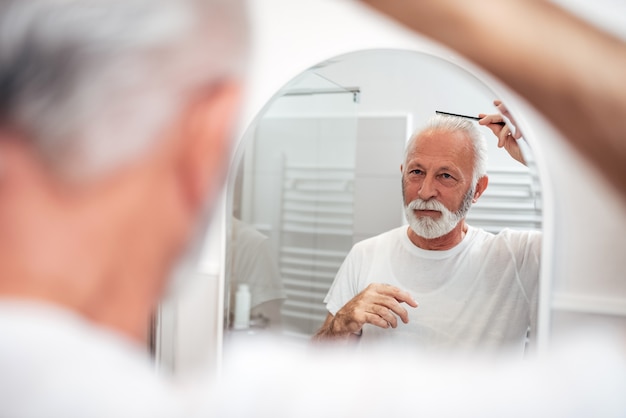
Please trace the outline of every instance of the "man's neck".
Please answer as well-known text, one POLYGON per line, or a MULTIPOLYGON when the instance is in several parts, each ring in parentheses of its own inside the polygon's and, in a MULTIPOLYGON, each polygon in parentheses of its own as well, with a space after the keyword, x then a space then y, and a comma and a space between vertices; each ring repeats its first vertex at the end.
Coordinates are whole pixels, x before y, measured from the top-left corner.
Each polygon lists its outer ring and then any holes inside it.
POLYGON ((0 299, 40 303, 55 305, 73 312, 97 325, 114 331, 141 345, 146 345, 147 339, 150 315, 153 311, 138 303, 125 310, 127 314, 122 316, 119 312, 106 309, 99 303, 101 298, 94 297, 89 304, 72 296, 63 295, 49 291, 35 283, 27 283, 17 286, 12 282, 1 281, 0 286, 0 299))
POLYGON ((428 239, 418 235, 409 227, 407 227, 407 234, 411 242, 416 246, 422 249, 436 251, 448 250, 459 244, 464 238, 468 228, 463 219, 455 226, 455 228, 447 234, 433 239, 428 239))
MULTIPOLYGON (((101 273, 107 269, 95 267, 96 260, 88 259, 83 263, 79 257, 65 256, 60 253, 55 253, 56 264, 46 263, 41 260, 29 262, 22 252, 16 250, 16 246, 7 245, 0 240, 0 297, 8 299, 42 302, 60 306, 76 313, 93 322, 122 334, 143 345, 146 338, 150 316, 154 307, 149 303, 153 298, 154 289, 148 289, 140 278, 144 276, 132 269, 123 278, 124 272, 112 272, 108 277, 101 273), (39 264, 51 268, 38 268, 39 264), (123 283, 132 283, 132 286, 124 286, 123 283)), ((38 247, 31 253, 41 254, 38 247)))

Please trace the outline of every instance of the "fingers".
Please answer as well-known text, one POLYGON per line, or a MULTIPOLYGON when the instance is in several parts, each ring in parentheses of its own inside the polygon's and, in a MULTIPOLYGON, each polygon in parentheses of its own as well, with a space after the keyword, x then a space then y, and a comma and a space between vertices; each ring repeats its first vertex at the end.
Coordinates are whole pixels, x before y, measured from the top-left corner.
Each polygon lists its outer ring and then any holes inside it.
POLYGON ((403 308, 399 308, 405 312, 400 314, 394 310, 380 305, 372 305, 372 309, 370 312, 366 312, 365 318, 365 322, 383 328, 396 328, 398 325, 398 316, 406 324, 408 321, 408 312, 403 308))
POLYGON ((494 134, 498 139, 498 147, 503 147, 504 145, 503 139, 504 139, 510 130, 507 125, 503 125, 499 124, 504 121, 502 115, 498 114, 494 114, 488 115, 484 114, 480 114, 481 119, 479 120, 479 124, 488 127, 494 134))
POLYGON ((418 303, 414 299, 409 292, 403 290, 397 287, 388 284, 374 283, 376 284, 371 284, 363 291, 373 295, 379 295, 384 297, 378 302, 387 306, 388 308, 392 309, 396 306, 400 306, 399 303, 405 303, 412 307, 417 307, 418 303))
POLYGON ((479 124, 487 127, 495 134, 498 139, 497 148, 503 148, 516 160, 526 165, 525 161, 517 141, 523 137, 522 132, 519 130, 515 121, 511 116, 505 105, 499 100, 494 100, 494 104, 500 113, 498 114, 479 114, 480 119, 479 124))
POLYGON ((366 320, 367 322, 382 328, 396 328, 398 324, 397 316, 388 308, 378 305, 373 306, 373 311, 368 313, 366 320))
POLYGON ((414 308, 418 306, 417 302, 413 298, 409 293, 391 285, 377 283, 371 284, 347 303, 335 314, 334 323, 336 333, 358 332, 366 322, 383 328, 397 328, 399 318, 405 323, 409 323, 409 315, 407 310, 401 304, 405 303, 414 308))
POLYGON ((480 119, 479 122, 480 125, 486 126, 495 134, 498 139, 498 147, 501 148, 505 147, 508 141, 512 139, 517 139, 522 135, 516 135, 520 132, 513 132, 511 128, 508 124, 500 125, 505 121, 502 114, 479 114, 480 119))
POLYGON ((370 284, 364 291, 364 297, 367 301, 367 312, 375 316, 367 319, 379 326, 384 324, 375 317, 376 316, 383 319, 386 323, 394 328, 397 326, 397 316, 405 323, 409 322, 408 311, 400 303, 405 303, 414 308, 418 307, 418 304, 409 293, 391 285, 383 284, 370 284))
POLYGON ((499 100, 494 100, 494 104, 500 113, 506 117, 506 118, 511 119, 511 117, 507 107, 499 100))
POLYGON ((500 113, 495 113, 490 115, 483 113, 482 113, 477 116, 481 118, 478 122, 479 125, 489 126, 489 128, 490 128, 494 129, 489 125, 494 124, 498 124, 499 127, 502 128, 503 124, 501 123, 506 122, 500 113))
POLYGON ((505 147, 507 143, 507 141, 514 140, 513 138, 511 129, 507 126, 504 126, 500 131, 497 136, 498 136, 498 147, 501 148, 505 147))
POLYGON ((520 139, 523 136, 519 128, 517 123, 508 110, 508 108, 499 100, 494 100, 494 104, 500 113, 508 119, 515 129, 515 132, 511 131, 512 136, 516 139, 520 139))
POLYGON ((409 306, 416 307, 419 305, 417 303, 409 292, 400 289, 394 286, 389 285, 385 284, 381 284, 382 287, 387 290, 392 297, 401 303, 407 303, 409 306))

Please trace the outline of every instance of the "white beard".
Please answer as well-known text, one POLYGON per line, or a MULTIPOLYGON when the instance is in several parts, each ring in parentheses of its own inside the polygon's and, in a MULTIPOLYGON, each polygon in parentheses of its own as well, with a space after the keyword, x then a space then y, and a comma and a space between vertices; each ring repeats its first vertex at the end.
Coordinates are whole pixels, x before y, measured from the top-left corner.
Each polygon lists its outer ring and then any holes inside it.
POLYGON ((475 188, 470 188, 464 197, 460 209, 455 212, 450 211, 440 202, 434 199, 426 201, 418 198, 405 205, 405 215, 411 229, 419 236, 426 239, 431 239, 438 238, 447 234, 453 230, 463 218, 464 219, 471 206, 475 188), (430 210, 439 211, 441 215, 440 219, 434 219, 428 216, 417 217, 414 210, 430 210))

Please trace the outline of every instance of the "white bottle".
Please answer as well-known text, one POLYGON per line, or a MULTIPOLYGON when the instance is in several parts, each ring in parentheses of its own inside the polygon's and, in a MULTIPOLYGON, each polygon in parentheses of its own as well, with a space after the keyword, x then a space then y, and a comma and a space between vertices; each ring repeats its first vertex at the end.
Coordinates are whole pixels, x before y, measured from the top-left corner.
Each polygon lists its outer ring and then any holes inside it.
POLYGON ((236 330, 246 329, 249 328, 250 322, 251 299, 251 295, 247 284, 239 284, 236 294, 235 301, 235 308, 234 323, 233 328, 236 330))

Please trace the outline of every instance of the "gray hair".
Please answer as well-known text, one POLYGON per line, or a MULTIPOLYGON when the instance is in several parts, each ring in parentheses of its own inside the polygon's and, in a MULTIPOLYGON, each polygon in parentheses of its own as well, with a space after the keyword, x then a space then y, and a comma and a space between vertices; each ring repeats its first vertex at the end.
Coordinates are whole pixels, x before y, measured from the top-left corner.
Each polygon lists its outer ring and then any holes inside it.
POLYGON ((406 166, 407 159, 410 151, 413 147, 415 140, 422 134, 429 131, 443 131, 454 132, 461 131, 465 133, 471 141, 473 151, 474 151, 475 160, 473 170, 472 187, 474 187, 480 178, 486 175, 488 154, 486 141, 479 129, 475 125, 475 123, 465 118, 443 115, 435 115, 429 119, 425 125, 413 133, 406 146, 404 160, 406 166))
POLYGON ((216 84, 223 78, 236 76, 245 66, 247 43, 247 14, 242 0, 3 0, 0 6, 0 129, 8 128, 20 132, 51 167, 62 174, 88 176, 105 172, 149 149, 158 137, 158 133, 170 123, 193 93, 216 84))

